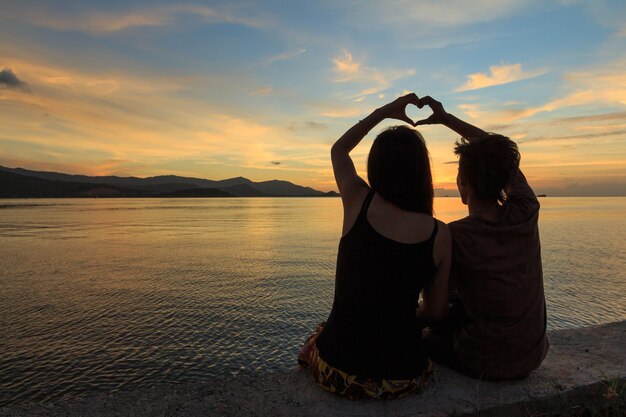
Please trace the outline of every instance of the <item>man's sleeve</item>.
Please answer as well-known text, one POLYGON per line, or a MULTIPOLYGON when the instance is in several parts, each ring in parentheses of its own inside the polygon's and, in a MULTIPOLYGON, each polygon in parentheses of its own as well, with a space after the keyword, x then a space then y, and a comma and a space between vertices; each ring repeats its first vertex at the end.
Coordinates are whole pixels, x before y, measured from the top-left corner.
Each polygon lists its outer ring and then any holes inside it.
POLYGON ((510 182, 506 189, 507 195, 507 201, 506 203, 509 207, 510 216, 515 223, 525 221, 532 216, 539 210, 540 204, 534 192, 528 183, 523 173, 518 169, 516 173, 510 182))

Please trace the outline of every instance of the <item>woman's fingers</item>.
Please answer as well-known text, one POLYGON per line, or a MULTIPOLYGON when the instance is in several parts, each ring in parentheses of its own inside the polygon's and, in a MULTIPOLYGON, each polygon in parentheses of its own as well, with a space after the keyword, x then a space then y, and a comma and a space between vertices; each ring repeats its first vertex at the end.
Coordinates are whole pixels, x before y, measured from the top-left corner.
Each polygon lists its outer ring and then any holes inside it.
POLYGON ((417 106, 420 100, 415 93, 410 93, 403 96, 397 98, 393 101, 384 106, 379 109, 381 111, 385 118, 391 118, 403 121, 413 126, 415 122, 406 114, 406 107, 410 104, 417 106))

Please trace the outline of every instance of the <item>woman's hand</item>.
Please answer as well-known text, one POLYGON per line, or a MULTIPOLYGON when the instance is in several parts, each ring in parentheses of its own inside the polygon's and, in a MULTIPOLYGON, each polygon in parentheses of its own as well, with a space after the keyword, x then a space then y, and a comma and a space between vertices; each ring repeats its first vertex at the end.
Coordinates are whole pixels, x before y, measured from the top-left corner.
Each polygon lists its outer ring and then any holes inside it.
POLYGON ((398 98, 375 111, 381 119, 390 118, 400 120, 414 126, 415 124, 406 114, 406 109, 407 105, 412 104, 419 107, 419 99, 417 95, 413 93, 411 93, 398 98))

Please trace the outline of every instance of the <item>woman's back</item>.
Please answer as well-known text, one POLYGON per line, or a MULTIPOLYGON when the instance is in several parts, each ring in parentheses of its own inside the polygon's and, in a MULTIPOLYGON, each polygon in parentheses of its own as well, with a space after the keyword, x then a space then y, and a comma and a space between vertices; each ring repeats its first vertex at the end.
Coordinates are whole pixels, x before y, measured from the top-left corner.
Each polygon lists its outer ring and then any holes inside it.
POLYGON ((339 247, 333 308, 325 327, 316 342, 321 358, 348 373, 376 378, 407 379, 415 377, 425 369, 427 361, 415 312, 420 291, 432 280, 436 269, 433 257, 434 242, 438 226, 434 218, 414 213, 391 213, 385 202, 371 190, 365 199, 355 222, 347 234, 341 238, 339 247), (400 238, 408 242, 402 242, 392 238, 400 238), (379 203, 377 208, 371 201, 379 203))
POLYGON ((378 194, 375 193, 367 212, 367 220, 374 230, 388 239, 407 244, 417 243, 425 241, 431 236, 434 226, 433 217, 425 214, 407 211, 397 207, 387 201, 378 194))

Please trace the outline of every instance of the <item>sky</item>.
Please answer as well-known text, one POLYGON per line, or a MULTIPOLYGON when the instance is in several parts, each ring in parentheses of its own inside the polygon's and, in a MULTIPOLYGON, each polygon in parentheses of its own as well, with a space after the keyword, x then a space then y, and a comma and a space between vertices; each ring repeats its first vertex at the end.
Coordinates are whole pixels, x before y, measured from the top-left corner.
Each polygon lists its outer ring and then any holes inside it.
MULTIPOLYGON (((255 181, 281 179, 325 191, 336 190, 330 162, 330 147, 347 129, 374 110, 408 91, 441 100, 447 111, 483 129, 507 135, 519 144, 524 172, 536 192, 552 195, 626 195, 626 2, 622 0, 488 0, 210 1, 202 2, 116 1, 1 1, 0 6, 0 165, 87 175, 149 176, 170 174, 219 180, 241 175, 255 181)), ((419 126, 430 151, 436 188, 455 189, 457 165, 452 146, 459 136, 442 126, 419 126)), ((366 157, 375 134, 398 121, 384 121, 352 153, 359 174, 366 178, 366 157)), ((428 111, 410 106, 406 112, 414 119, 428 117, 428 111)))

